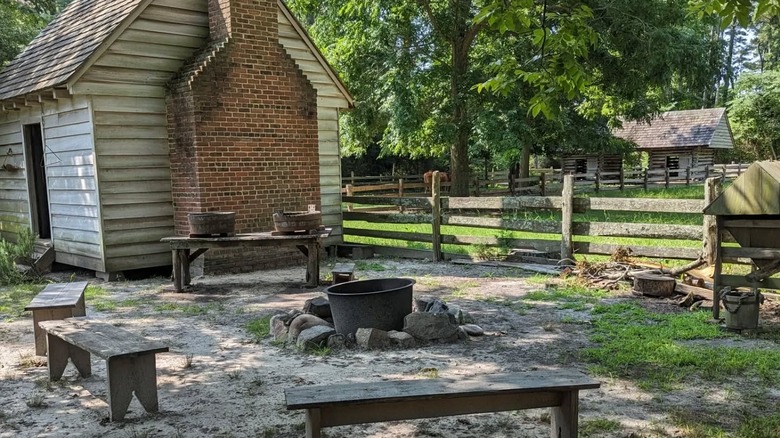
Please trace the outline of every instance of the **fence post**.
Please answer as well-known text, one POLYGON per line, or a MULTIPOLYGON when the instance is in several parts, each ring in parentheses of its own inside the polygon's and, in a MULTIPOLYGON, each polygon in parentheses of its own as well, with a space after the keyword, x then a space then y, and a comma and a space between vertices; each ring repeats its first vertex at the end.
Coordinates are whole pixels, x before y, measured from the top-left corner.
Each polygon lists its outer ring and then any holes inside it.
POLYGON ((398 192, 399 202, 398 209, 400 213, 403 213, 404 209, 403 205, 400 202, 404 195, 404 191, 403 178, 399 178, 398 181, 398 192))
POLYGON ((541 196, 545 196, 545 184, 546 186, 545 179, 545 174, 543 171, 539 176, 540 194, 541 196))
MULTIPOLYGON (((347 184, 346 187, 346 196, 353 196, 353 185, 351 184, 347 184)), ((353 205, 350 201, 348 204, 347 202, 347 211, 352 213, 353 209, 353 205)))
POLYGON ((686 186, 690 186, 691 180, 691 167, 689 166, 687 167, 686 168, 686 186))
POLYGON ((669 187, 670 171, 668 167, 665 167, 665 175, 664 173, 665 181, 665 189, 668 189, 669 187))
POLYGON ((625 178, 624 169, 621 165, 619 173, 619 190, 622 191, 624 190, 624 184, 625 178))
POLYGON ((438 262, 442 260, 441 243, 441 198, 440 194, 441 190, 440 179, 440 174, 438 171, 434 171, 432 177, 432 201, 431 205, 432 219, 432 258, 433 262, 438 262))
POLYGON ((599 169, 596 169, 595 174, 595 192, 599 192, 600 188, 600 173, 599 169))
POLYGON ((474 181, 475 185, 475 190, 474 192, 476 197, 479 197, 480 195, 480 181, 479 177, 475 177, 474 181))
POLYGON ((573 217, 574 185, 574 175, 566 175, 563 177, 562 204, 561 241, 561 258, 562 264, 573 265, 573 252, 572 239, 573 217))
MULTIPOLYGON (((717 236, 716 217, 712 215, 703 215, 703 256, 708 266, 714 266, 716 255, 717 250, 716 246, 717 236)), ((709 205, 718 196, 720 187, 720 178, 716 177, 710 177, 705 180, 704 193, 704 202, 705 206, 709 205)))
POLYGON ((353 186, 355 183, 355 172, 353 171, 351 171, 351 177, 350 181, 353 186))
POLYGON ((648 189, 648 176, 649 168, 645 168, 647 169, 644 169, 643 183, 643 187, 646 192, 648 189))
POLYGON ((704 170, 705 168, 705 173, 704 177, 706 181, 710 176, 710 167, 709 165, 705 165, 704 170))

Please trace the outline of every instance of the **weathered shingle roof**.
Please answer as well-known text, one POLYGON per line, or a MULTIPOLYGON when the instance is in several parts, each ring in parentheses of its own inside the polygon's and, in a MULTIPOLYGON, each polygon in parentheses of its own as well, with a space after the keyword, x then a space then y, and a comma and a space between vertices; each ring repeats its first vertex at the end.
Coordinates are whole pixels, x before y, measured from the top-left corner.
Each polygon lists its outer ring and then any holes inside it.
POLYGON ((648 124, 640 122, 624 122, 622 128, 615 130, 613 134, 617 137, 632 141, 637 144, 640 149, 651 148, 668 148, 710 146, 717 127, 725 117, 725 108, 675 111, 665 112, 648 124))
POLYGON ((138 5, 143 0, 73 0, 26 48, 0 72, 0 100, 7 99, 59 85, 64 84, 81 65, 138 5))

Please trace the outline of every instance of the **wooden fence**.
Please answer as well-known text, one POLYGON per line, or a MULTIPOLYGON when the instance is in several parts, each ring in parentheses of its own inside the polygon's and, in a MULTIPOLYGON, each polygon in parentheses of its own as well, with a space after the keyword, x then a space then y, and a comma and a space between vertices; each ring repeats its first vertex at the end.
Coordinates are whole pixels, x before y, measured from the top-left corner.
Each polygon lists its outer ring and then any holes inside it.
MULTIPOLYGON (((642 188, 646 190, 653 188, 678 186, 699 183, 711 177, 718 177, 725 180, 735 179, 745 171, 750 164, 726 164, 710 166, 690 167, 683 169, 642 169, 605 172, 598 171, 573 175, 575 182, 575 192, 599 192, 603 190, 623 190, 631 188, 642 188)), ((492 172, 488 179, 474 178, 470 183, 469 193, 473 196, 498 196, 514 194, 557 195, 562 193, 563 176, 561 169, 531 169, 532 176, 528 178, 509 180, 506 172, 492 172)), ((353 176, 342 178, 343 184, 342 195, 353 196, 359 193, 381 196, 393 196, 402 197, 414 194, 426 193, 430 191, 423 182, 422 175, 396 176, 375 176, 357 177, 353 176)), ((451 183, 446 182, 441 184, 446 192, 451 183)))
POLYGON ((431 197, 403 197, 345 196, 344 202, 364 205, 383 206, 383 211, 362 208, 343 212, 344 219, 374 223, 407 224, 432 224, 431 234, 344 227, 344 235, 427 243, 431 245, 432 252, 393 247, 375 247, 379 254, 423 258, 432 257, 434 261, 442 260, 442 245, 482 245, 499 249, 515 248, 528 249, 560 255, 562 259, 571 259, 573 255, 595 254, 610 255, 625 245, 576 241, 574 236, 590 236, 648 238, 659 240, 695 240, 703 242, 703 246, 697 247, 639 246, 629 245, 633 256, 644 257, 694 260, 703 256, 710 261, 714 256, 714 218, 705 215, 702 225, 685 225, 601 222, 574 222, 574 213, 586 212, 590 210, 701 214, 704 207, 717 196, 721 179, 712 177, 706 181, 705 199, 691 200, 580 197, 574 195, 575 179, 572 175, 565 176, 561 196, 473 197, 444 197, 439 181, 434 181, 431 197), (459 227, 473 227, 496 230, 496 237, 442 234, 443 225, 459 227), (560 212, 561 220, 530 220, 513 218, 514 213, 541 210, 560 212), (550 239, 517 239, 499 237, 506 230, 548 234, 550 239))

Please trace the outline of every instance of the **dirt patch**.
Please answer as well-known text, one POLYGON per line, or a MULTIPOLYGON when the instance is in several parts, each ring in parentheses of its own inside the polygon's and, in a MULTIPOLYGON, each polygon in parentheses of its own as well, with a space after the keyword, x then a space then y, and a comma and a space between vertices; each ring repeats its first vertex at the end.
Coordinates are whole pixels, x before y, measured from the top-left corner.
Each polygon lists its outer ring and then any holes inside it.
MULTIPOLYGON (((425 346, 408 350, 377 351, 341 350, 323 356, 281 348, 267 339, 256 342, 245 328, 250 321, 281 311, 301 308, 305 300, 322 294, 322 289, 303 288, 303 267, 194 279, 194 287, 185 293, 172 293, 169 279, 161 278, 105 283, 88 278, 109 291, 99 312, 88 299, 87 315, 167 343, 172 351, 157 355, 159 414, 147 414, 134 398, 125 422, 107 422, 105 363, 93 357, 93 376, 81 379, 70 364, 61 383, 48 383, 45 361, 30 360, 34 352, 31 317, 0 323, 0 437, 67 436, 104 437, 173 436, 296 437, 303 436, 303 411, 286 411, 283 390, 297 385, 401 379, 425 379, 433 368, 440 377, 474 376, 487 373, 570 367, 587 371, 587 365, 579 361, 579 351, 588 346, 589 311, 565 309, 548 302, 520 303, 525 293, 545 287, 522 272, 505 268, 438 264, 421 261, 376 260, 385 270, 357 270, 357 278, 406 277, 415 278, 414 295, 432 295, 461 306, 486 332, 485 336, 454 344, 425 346)), ((683 436, 681 430, 672 426, 671 412, 694 412, 705 400, 715 410, 730 403, 727 393, 704 382, 695 382, 684 390, 661 394, 642 391, 630 382, 598 375, 602 389, 581 392, 580 421, 585 433, 589 424, 616 424, 616 429, 591 432, 590 436, 606 437, 683 436)), ((324 430, 327 437, 550 437, 547 410, 522 411, 339 427, 324 430)), ((629 295, 610 300, 641 300, 629 295)))

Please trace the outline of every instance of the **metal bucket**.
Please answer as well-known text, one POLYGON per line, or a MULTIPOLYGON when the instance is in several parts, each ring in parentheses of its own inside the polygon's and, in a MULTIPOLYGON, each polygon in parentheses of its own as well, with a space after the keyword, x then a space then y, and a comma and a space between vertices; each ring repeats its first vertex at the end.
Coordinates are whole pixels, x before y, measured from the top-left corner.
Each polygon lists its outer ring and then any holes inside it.
POLYGON ((758 327, 759 315, 759 304, 763 298, 760 293, 749 293, 734 291, 730 291, 720 295, 726 312, 725 317, 726 328, 735 330, 750 329, 755 329, 758 327))
POLYGON ((329 298, 334 325, 337 332, 343 334, 355 334, 358 328, 375 328, 387 331, 394 330, 402 330, 405 316, 412 312, 412 296, 414 280, 406 278, 386 278, 380 279, 359 280, 341 283, 327 287, 325 291, 329 298))

